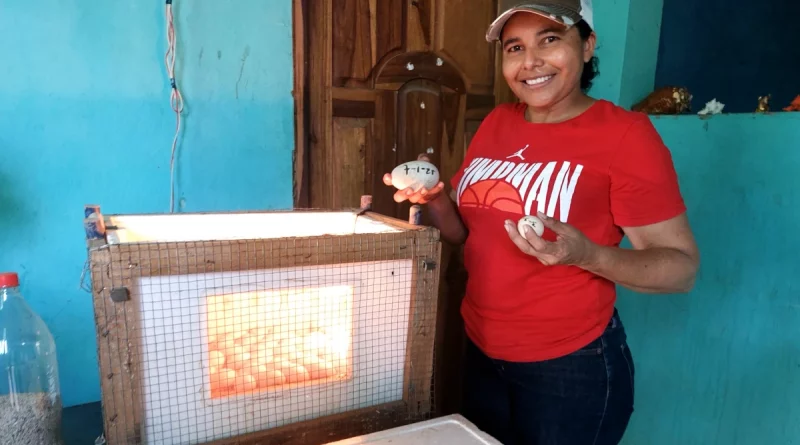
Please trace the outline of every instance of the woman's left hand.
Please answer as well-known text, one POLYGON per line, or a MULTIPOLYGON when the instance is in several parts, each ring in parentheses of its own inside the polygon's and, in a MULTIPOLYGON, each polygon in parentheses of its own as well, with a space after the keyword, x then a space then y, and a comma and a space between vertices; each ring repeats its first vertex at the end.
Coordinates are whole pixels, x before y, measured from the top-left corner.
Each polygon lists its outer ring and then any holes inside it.
POLYGON ((582 232, 570 225, 549 217, 539 212, 536 216, 543 221, 545 227, 551 230, 558 236, 555 242, 547 241, 537 235, 533 230, 526 226, 526 237, 521 236, 515 222, 508 220, 504 223, 510 238, 521 251, 536 258, 543 264, 547 266, 560 265, 571 265, 584 268, 592 262, 598 246, 586 237, 582 232))

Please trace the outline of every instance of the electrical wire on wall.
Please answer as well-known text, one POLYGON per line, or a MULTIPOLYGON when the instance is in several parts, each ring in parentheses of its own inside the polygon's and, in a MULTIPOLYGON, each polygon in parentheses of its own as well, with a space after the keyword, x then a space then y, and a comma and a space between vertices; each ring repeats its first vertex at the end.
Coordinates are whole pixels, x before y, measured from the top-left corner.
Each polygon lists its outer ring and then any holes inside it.
POLYGON ((165 63, 171 86, 170 95, 170 103, 172 108, 176 115, 176 124, 175 133, 172 144, 170 163, 170 213, 174 213, 175 207, 175 161, 177 145, 181 127, 181 114, 184 106, 182 96, 176 82, 175 75, 176 45, 177 38, 174 23, 173 9, 172 6, 173 0, 166 0, 165 12, 166 18, 168 47, 165 57, 165 63))

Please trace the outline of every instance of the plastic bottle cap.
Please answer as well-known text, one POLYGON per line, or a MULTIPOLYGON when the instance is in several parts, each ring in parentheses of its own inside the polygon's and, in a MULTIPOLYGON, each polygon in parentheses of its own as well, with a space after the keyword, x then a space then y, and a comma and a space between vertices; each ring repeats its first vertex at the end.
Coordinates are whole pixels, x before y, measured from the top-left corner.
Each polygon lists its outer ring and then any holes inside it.
POLYGON ((19 279, 17 273, 10 272, 8 273, 0 273, 0 288, 17 287, 19 286, 19 279))

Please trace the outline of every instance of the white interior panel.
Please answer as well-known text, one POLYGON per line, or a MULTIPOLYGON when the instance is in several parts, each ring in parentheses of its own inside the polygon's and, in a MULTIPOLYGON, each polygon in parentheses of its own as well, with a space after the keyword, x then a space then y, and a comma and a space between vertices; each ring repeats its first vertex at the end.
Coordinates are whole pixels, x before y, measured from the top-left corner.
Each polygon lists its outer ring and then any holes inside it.
POLYGON ((175 242, 283 238, 288 237, 313 237, 317 236, 399 232, 400 230, 364 215, 360 216, 353 212, 327 212, 294 211, 288 212, 196 214, 168 214, 107 216, 107 239, 110 244, 118 244, 144 242, 175 242))

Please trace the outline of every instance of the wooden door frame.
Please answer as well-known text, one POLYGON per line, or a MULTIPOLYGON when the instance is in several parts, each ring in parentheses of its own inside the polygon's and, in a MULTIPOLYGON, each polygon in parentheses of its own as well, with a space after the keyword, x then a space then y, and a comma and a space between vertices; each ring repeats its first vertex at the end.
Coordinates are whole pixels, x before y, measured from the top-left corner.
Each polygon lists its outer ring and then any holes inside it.
POLYGON ((307 208, 310 202, 309 173, 310 162, 308 150, 309 142, 309 136, 310 112, 308 92, 308 73, 306 56, 307 52, 307 38, 306 34, 307 12, 305 5, 308 0, 292 0, 293 43, 294 81, 293 91, 294 105, 294 116, 295 146, 293 152, 293 204, 295 208, 307 208))

